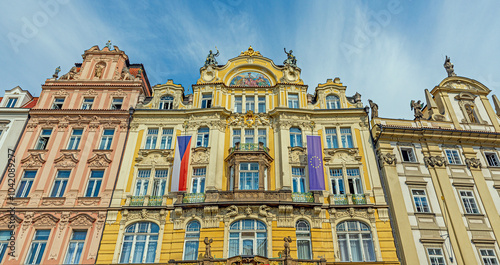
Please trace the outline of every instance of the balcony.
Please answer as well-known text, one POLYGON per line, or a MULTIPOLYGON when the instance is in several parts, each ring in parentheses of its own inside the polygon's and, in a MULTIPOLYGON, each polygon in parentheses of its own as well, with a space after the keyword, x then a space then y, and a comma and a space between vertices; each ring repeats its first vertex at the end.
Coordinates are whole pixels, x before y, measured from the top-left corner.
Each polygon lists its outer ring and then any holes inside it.
POLYGON ((338 195, 330 195, 330 203, 336 205, 347 205, 349 204, 347 195, 345 194, 342 194, 338 195))
POLYGON ((205 201, 205 193, 185 193, 182 200, 183 203, 200 203, 205 201))
POLYGON ((163 202, 163 196, 150 196, 148 203, 148 206, 161 206, 163 202))
POLYGON ((236 143, 234 147, 230 148, 230 153, 232 153, 236 151, 251 152, 262 151, 267 153, 269 152, 269 148, 265 147, 263 143, 259 142, 260 143, 236 143))
POLYGON ((313 193, 309 192, 304 193, 298 192, 293 192, 292 195, 292 201, 295 202, 314 202, 314 197, 313 193))
POLYGON ((130 202, 129 206, 143 206, 144 204, 145 196, 132 196, 130 202))
POLYGON ((362 205, 367 204, 366 198, 365 194, 352 194, 352 201, 354 205, 362 205))

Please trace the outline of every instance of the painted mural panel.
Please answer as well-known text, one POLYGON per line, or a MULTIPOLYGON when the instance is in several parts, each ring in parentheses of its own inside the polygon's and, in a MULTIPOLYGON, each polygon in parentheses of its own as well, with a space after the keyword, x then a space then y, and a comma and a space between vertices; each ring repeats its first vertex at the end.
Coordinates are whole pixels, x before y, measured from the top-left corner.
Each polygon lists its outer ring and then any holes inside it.
POLYGON ((229 85, 232 86, 253 87, 271 86, 271 84, 268 78, 260 73, 254 72, 242 72, 235 76, 231 81, 229 85))

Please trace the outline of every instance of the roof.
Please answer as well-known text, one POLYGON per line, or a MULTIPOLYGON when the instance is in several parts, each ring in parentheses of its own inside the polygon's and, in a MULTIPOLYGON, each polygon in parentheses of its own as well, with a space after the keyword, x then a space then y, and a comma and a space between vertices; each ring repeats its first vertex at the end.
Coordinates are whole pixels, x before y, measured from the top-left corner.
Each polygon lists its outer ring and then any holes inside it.
POLYGON ((23 108, 29 108, 29 109, 33 108, 37 104, 39 97, 35 97, 33 98, 28 102, 22 106, 20 107, 23 108))

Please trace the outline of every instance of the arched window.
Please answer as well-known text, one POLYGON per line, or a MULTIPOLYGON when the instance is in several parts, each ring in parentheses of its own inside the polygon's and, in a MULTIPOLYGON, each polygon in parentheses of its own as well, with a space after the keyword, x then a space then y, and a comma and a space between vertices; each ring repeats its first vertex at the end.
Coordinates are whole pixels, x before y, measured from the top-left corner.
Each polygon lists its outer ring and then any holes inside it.
POLYGON ((361 222, 357 221, 346 221, 337 225, 337 234, 340 251, 341 261, 350 261, 354 262, 361 261, 376 261, 371 231, 369 226, 361 222))
POLYGON ((160 98, 159 110, 160 109, 173 109, 173 100, 174 100, 173 96, 164 96, 160 98))
POLYGON ((338 97, 334 95, 329 95, 326 97, 326 101, 327 109, 339 109, 340 107, 340 102, 339 97, 338 97))
POLYGON ((200 223, 197 221, 192 221, 190 222, 189 222, 186 228, 185 238, 184 249, 184 260, 197 260, 199 243, 200 229, 200 223))
POLYGON ((291 147, 302 147, 302 136, 301 129, 299 128, 290 128, 290 143, 291 147))
POLYGON ((267 257, 267 230, 266 226, 263 222, 256 220, 248 219, 237 221, 231 224, 230 228, 228 257, 231 257, 239 255, 256 255, 260 256, 267 257))
POLYGON ((120 259, 120 263, 152 263, 155 261, 155 257, 157 246, 159 227, 157 224, 150 222, 138 222, 127 227, 125 231, 120 259))
POLYGON ((310 232, 310 226, 308 222, 304 220, 299 220, 296 224, 296 228, 297 248, 297 253, 298 259, 312 259, 311 237, 310 232))

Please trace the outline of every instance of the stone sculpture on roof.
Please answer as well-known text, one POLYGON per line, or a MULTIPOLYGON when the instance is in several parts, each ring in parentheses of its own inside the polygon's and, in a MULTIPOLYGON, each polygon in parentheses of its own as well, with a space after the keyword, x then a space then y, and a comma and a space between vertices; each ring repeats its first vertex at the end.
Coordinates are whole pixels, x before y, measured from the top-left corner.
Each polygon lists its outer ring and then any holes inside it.
POLYGON ((293 50, 291 50, 288 52, 287 53, 286 48, 284 48, 284 51, 287 55, 287 59, 282 63, 285 65, 290 65, 296 67, 297 67, 296 62, 296 57, 292 54, 293 52, 293 50))
POLYGON ((219 55, 219 51, 216 47, 217 53, 214 54, 212 51, 213 50, 210 50, 205 62, 205 65, 203 66, 207 66, 211 65, 216 66, 218 64, 215 57, 218 57, 219 55))
POLYGON ((456 76, 456 74, 454 72, 454 66, 451 62, 450 59, 450 57, 446 56, 445 63, 444 62, 444 67, 446 70, 448 74, 448 77, 456 76))

